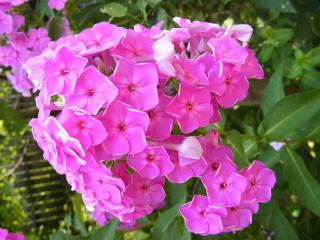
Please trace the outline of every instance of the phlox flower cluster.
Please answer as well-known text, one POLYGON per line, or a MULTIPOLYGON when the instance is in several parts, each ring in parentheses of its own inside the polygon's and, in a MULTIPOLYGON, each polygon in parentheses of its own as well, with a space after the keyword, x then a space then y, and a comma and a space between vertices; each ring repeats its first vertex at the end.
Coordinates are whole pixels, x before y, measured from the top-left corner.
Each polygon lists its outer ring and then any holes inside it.
POLYGON ((0 239, 3 240, 25 240, 25 238, 23 234, 17 233, 11 233, 6 229, 4 229, 0 228, 0 239))
MULTIPOLYGON (((29 28, 27 32, 21 30, 25 24, 25 20, 24 16, 17 14, 11 12, 17 6, 27 2, 27 0, 2 0, 0 3, 0 67, 4 68, 4 70, 12 70, 10 71, 4 71, 7 78, 11 83, 15 89, 17 91, 21 93, 25 96, 30 96, 30 91, 34 87, 31 81, 27 76, 25 70, 20 66, 24 63, 31 57, 39 55, 48 45, 50 41, 47 30, 43 27, 37 28, 29 28)), ((64 33, 69 34, 68 20, 64 18, 64 33)))
POLYGON ((121 28, 107 22, 102 22, 76 35, 65 37, 51 43, 40 55, 28 60, 24 66, 34 86, 34 91, 40 90, 36 101, 40 116, 30 122, 34 137, 47 159, 59 174, 64 174, 72 189, 81 194, 87 208, 98 223, 104 224, 113 218, 119 219, 123 228, 135 227, 137 220, 165 206, 166 197, 165 184, 166 179, 176 185, 197 177, 206 188, 206 196, 196 194, 191 201, 181 206, 180 211, 189 230, 198 234, 207 235, 239 230, 248 226, 252 221, 252 215, 258 211, 258 203, 269 202, 275 181, 275 174, 260 161, 254 161, 246 168, 239 170, 234 162, 234 157, 230 148, 221 144, 217 130, 212 130, 200 137, 196 130, 220 121, 219 108, 230 108, 246 97, 249 87, 248 78, 263 79, 263 71, 248 43, 253 29, 247 25, 236 25, 230 28, 204 22, 192 22, 186 19, 174 18, 179 27, 163 31, 160 23, 150 28, 137 25, 132 29, 121 28))
POLYGON ((68 0, 48 0, 48 4, 49 8, 54 9, 59 11, 64 9, 65 5, 66 4, 68 0))

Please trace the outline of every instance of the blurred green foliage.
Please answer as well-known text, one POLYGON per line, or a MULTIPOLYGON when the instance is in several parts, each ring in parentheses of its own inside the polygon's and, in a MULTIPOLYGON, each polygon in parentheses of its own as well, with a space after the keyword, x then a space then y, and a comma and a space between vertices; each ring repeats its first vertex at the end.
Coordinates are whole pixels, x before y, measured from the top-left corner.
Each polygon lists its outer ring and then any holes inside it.
MULTIPOLYGON (((173 27, 172 17, 177 16, 197 20, 223 24, 227 26, 238 23, 248 23, 254 27, 254 34, 249 46, 256 51, 265 71, 265 81, 251 81, 251 88, 249 98, 234 109, 222 111, 222 121, 218 124, 198 131, 202 134, 210 128, 218 129, 225 142, 233 148, 238 166, 243 166, 255 159, 259 159, 274 169, 277 175, 277 184, 273 194, 273 201, 261 206, 259 214, 254 217, 253 223, 248 229, 232 234, 226 234, 218 236, 200 237, 187 232, 178 213, 178 205, 182 202, 189 201, 194 192, 205 193, 198 181, 193 180, 185 184, 172 187, 168 182, 166 187, 168 195, 167 207, 141 220, 141 229, 127 232, 115 230, 115 222, 100 229, 95 225, 86 212, 78 195, 74 196, 59 231, 51 236, 51 240, 74 239, 113 239, 125 240, 164 239, 242 239, 251 240, 274 239, 278 240, 287 239, 318 239, 320 234, 320 87, 320 5, 318 0, 251 0, 247 1, 235 0, 141 0, 110 1, 106 0, 69 0, 64 12, 56 13, 47 8, 46 0, 31 0, 29 5, 22 7, 19 11, 26 13, 35 13, 30 25, 41 25, 44 19, 52 17, 59 18, 65 13, 70 22, 72 30, 76 33, 100 21, 109 21, 121 26, 132 27, 139 22, 149 27, 162 20, 165 28, 173 27), (272 141, 285 142, 286 145, 279 153, 269 146, 272 141)), ((60 24, 52 24, 49 29, 52 37, 59 30, 60 24)), ((4 205, 0 202, 0 213, 16 207, 4 205)), ((5 139, 1 134, 5 128, 4 122, 0 122, 0 138, 5 139)), ((7 150, 3 145, 8 146, 4 140, 0 147, 0 153, 7 150)), ((18 228, 7 223, 13 230, 18 228)), ((5 185, 0 185, 0 189, 5 189, 5 185)))

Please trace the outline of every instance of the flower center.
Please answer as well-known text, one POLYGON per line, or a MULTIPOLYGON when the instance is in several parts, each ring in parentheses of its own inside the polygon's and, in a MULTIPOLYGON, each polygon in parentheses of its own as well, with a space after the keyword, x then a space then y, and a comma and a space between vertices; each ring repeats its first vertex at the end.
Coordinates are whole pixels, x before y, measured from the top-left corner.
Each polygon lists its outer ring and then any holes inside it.
POLYGON ((130 84, 128 87, 128 89, 131 93, 132 92, 136 91, 136 86, 134 84, 130 84))
POLYGON ((225 83, 227 86, 231 85, 232 82, 231 79, 227 79, 226 78, 225 83))
POLYGON ((124 131, 126 127, 127 126, 123 123, 120 123, 118 126, 118 127, 120 131, 124 131))
POLYGON ((148 111, 148 114, 149 118, 154 118, 155 117, 155 113, 152 109, 151 111, 148 111))
POLYGON ((216 162, 214 162, 214 164, 213 162, 211 166, 213 170, 217 170, 219 168, 219 164, 216 162))
POLYGON ((192 104, 191 103, 187 103, 185 106, 187 110, 192 110, 193 108, 192 104))
POLYGON ((146 184, 142 186, 142 190, 146 192, 147 192, 149 188, 150 187, 146 184))
POLYGON ((86 123, 84 121, 80 121, 79 123, 79 127, 80 129, 84 129, 86 127, 86 123))
POLYGON ((257 185, 256 184, 256 180, 255 179, 251 179, 253 180, 250 180, 250 184, 253 186, 257 185))
POLYGON ((66 69, 63 69, 60 71, 61 75, 68 75, 69 73, 70 72, 66 69))
POLYGON ((220 188, 223 189, 225 189, 227 186, 228 185, 224 182, 220 184, 220 188))
POLYGON ((94 96, 96 91, 94 89, 90 89, 88 92, 88 96, 92 96, 90 97, 94 96))
POLYGON ((200 213, 201 216, 206 216, 207 214, 208 213, 204 210, 203 209, 200 213))
POLYGON ((148 155, 147 156, 147 160, 151 162, 152 161, 156 158, 152 155, 150 154, 148 155))

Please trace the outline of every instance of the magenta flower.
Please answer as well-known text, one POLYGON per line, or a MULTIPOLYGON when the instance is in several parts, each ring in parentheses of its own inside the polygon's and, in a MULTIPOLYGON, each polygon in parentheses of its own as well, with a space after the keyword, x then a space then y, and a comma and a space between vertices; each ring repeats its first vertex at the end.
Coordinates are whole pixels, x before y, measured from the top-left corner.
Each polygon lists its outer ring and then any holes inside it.
POLYGON ((239 205, 242 195, 245 190, 247 185, 247 181, 245 177, 240 176, 239 174, 235 173, 234 168, 229 165, 222 165, 217 172, 203 176, 202 181, 206 189, 210 204, 215 205, 229 207, 233 207, 239 205))
POLYGON ((154 108, 147 111, 149 118, 149 123, 146 135, 151 138, 157 140, 161 141, 170 137, 171 132, 173 123, 173 118, 168 114, 165 112, 167 106, 171 100, 169 97, 161 93, 159 93, 159 104, 154 108))
POLYGON ((118 94, 118 90, 108 78, 100 72, 93 66, 88 66, 82 73, 76 83, 74 93, 68 97, 66 102, 66 106, 76 106, 79 108, 92 114, 97 114, 100 109, 104 106, 107 107, 111 104, 118 94))
POLYGON ((129 29, 126 29, 124 37, 120 43, 115 49, 111 51, 113 55, 119 57, 119 58, 132 59, 141 60, 148 59, 152 59, 153 53, 153 43, 154 43, 153 39, 148 36, 148 37, 141 33, 139 33, 129 29))
POLYGON ((219 168, 223 165, 227 165, 234 169, 235 172, 237 168, 233 161, 234 158, 233 155, 231 148, 222 145, 217 147, 213 146, 214 145, 208 146, 206 146, 206 149, 204 153, 204 158, 208 167, 204 174, 213 173, 211 172, 216 173, 219 168))
POLYGON ((84 150, 86 150, 92 146, 100 144, 107 137, 107 133, 105 129, 100 121, 94 117, 86 113, 76 112, 68 109, 64 109, 61 114, 59 120, 63 126, 71 136, 79 140, 84 150))
POLYGON ((180 208, 180 212, 184 219, 188 230, 194 233, 203 235, 216 234, 223 232, 222 217, 227 215, 227 210, 224 208, 216 208, 209 206, 209 202, 207 197, 200 195, 194 195, 192 201, 182 205, 180 208))
POLYGON ((47 61, 45 65, 44 70, 46 85, 47 92, 51 95, 59 94, 66 95, 72 94, 74 91, 75 85, 78 78, 82 72, 87 63, 87 59, 82 57, 73 55, 71 51, 66 48, 61 48, 57 54, 54 59, 47 61))
POLYGON ((3 240, 25 240, 25 238, 23 234, 17 233, 10 233, 8 230, 0 228, 0 239, 3 240))
POLYGON ((36 119, 31 120, 30 125, 32 128, 33 138, 37 141, 39 146, 44 152, 44 156, 55 169, 59 174, 64 174, 68 171, 73 171, 78 169, 81 165, 85 164, 84 157, 85 153, 80 143, 77 139, 71 137, 54 117, 48 117, 44 123, 42 123, 36 119))
POLYGON ((149 63, 137 64, 132 61, 123 59, 119 61, 112 79, 116 86, 118 87, 119 91, 118 99, 126 103, 139 110, 148 110, 154 107, 158 104, 157 86, 158 82, 158 77, 156 67, 152 64, 149 63))
MULTIPOLYGON (((179 156, 177 151, 168 150, 168 153, 174 166, 173 170, 165 176, 173 183, 182 183, 188 180, 193 177, 198 177, 203 174, 207 166, 203 158, 197 161, 190 161, 189 164, 181 165, 180 162, 181 156, 179 156)), ((189 159, 181 159, 187 162, 186 160, 191 160, 189 159)))
POLYGON ((249 226, 252 222, 252 215, 257 212, 259 207, 257 203, 245 204, 241 203, 240 205, 235 207, 227 208, 228 213, 227 216, 222 218, 223 225, 225 233, 226 232, 235 231, 240 230, 249 226))
POLYGON ((0 10, 0 35, 4 34, 8 34, 12 32, 13 28, 12 23, 13 25, 12 21, 12 17, 8 14, 5 13, 0 10))
POLYGON ((33 49, 32 50, 34 54, 40 54, 42 50, 46 48, 48 45, 50 41, 50 37, 48 36, 48 32, 45 28, 41 28, 35 29, 37 28, 32 28, 28 31, 29 47, 33 49))
POLYGON ((187 59, 181 56, 180 56, 175 59, 174 59, 173 63, 176 71, 176 78, 182 82, 195 85, 201 85, 208 86, 209 82, 207 77, 205 73, 205 66, 197 59, 187 59))
POLYGON ((8 36, 10 43, 10 44, 15 50, 20 51, 26 51, 26 47, 29 46, 29 40, 27 36, 24 32, 15 32, 8 35, 8 36))
POLYGON ((264 73, 262 68, 258 61, 258 60, 255 55, 255 52, 252 50, 248 48, 246 48, 248 55, 246 59, 245 63, 243 66, 245 74, 247 78, 253 78, 258 79, 260 80, 264 78, 264 73))
POLYGON ((170 172, 173 168, 173 164, 171 163, 170 158, 164 147, 160 146, 155 147, 148 147, 141 152, 136 154, 128 155, 128 165, 131 167, 144 178, 153 179, 159 176, 163 176, 170 172))
POLYGON ((150 206, 155 209, 159 207, 165 199, 166 195, 164 190, 163 187, 165 182, 163 177, 158 177, 152 180, 144 178, 139 175, 135 173, 132 175, 132 179, 131 184, 129 184, 126 191, 126 195, 132 198, 132 199, 136 206, 141 207, 146 207, 150 206))
POLYGON ((101 52, 111 48, 117 46, 122 38, 125 32, 124 29, 116 26, 107 22, 102 22, 97 24, 96 24, 91 28, 85 30, 78 34, 77 37, 85 46, 86 50, 82 52, 82 53, 87 55, 101 52))
POLYGON ((12 25, 13 31, 17 31, 25 24, 25 20, 24 16, 17 14, 11 14, 12 20, 12 25))
POLYGON ((255 160, 249 167, 244 169, 239 172, 239 174, 247 178, 248 183, 245 191, 242 197, 242 202, 253 202, 255 201, 264 203, 270 201, 271 197, 271 191, 274 186, 276 182, 276 178, 274 172, 266 167, 262 162, 255 160))
POLYGON ((230 64, 223 64, 223 72, 222 76, 218 76, 215 71, 211 72, 209 77, 210 85, 210 90, 216 94, 215 98, 220 105, 225 108, 229 108, 233 106, 238 102, 243 100, 246 96, 249 88, 249 84, 247 79, 245 75, 230 64))
POLYGON ((104 149, 107 153, 112 154, 118 155, 130 153, 131 154, 141 152, 147 145, 145 137, 145 133, 148 125, 148 116, 146 113, 135 110, 131 108, 127 105, 119 101, 114 101, 105 111, 99 118, 108 132, 108 136, 102 144, 104 149))
POLYGON ((247 56, 247 51, 239 45, 239 44, 234 38, 230 37, 223 37, 221 38, 213 38, 208 41, 208 44, 211 48, 215 57, 216 61, 220 60, 227 63, 240 64, 244 64, 247 56))
POLYGON ((187 84, 181 83, 178 94, 169 104, 167 107, 167 112, 172 115, 176 118, 182 132, 185 133, 189 133, 200 127, 204 127, 208 124, 213 113, 213 109, 211 103, 210 104, 211 99, 210 92, 205 88, 201 88, 192 86, 187 84))
POLYGON ((59 11, 63 9, 65 5, 68 0, 48 0, 48 4, 49 8, 54 9, 59 11))

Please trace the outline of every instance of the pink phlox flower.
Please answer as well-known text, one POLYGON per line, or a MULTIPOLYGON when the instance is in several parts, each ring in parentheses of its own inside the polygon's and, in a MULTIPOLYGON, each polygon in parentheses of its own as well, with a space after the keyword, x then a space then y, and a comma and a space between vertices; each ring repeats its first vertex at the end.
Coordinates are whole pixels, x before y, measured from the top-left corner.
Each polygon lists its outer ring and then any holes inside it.
POLYGON ((8 37, 9 41, 11 45, 14 49, 19 51, 20 50, 25 50, 29 45, 29 39, 25 32, 15 32, 8 35, 8 37))
POLYGON ((247 182, 248 182, 246 190, 242 197, 242 202, 260 202, 264 203, 270 201, 271 197, 271 191, 274 186, 276 182, 276 178, 274 172, 270 169, 266 168, 266 166, 261 162, 256 160, 251 163, 249 167, 244 169, 239 172, 239 174, 247 178, 247 182))
POLYGON ((12 18, 10 14, 6 14, 6 13, 0 10, 0 35, 4 34, 8 34, 12 32, 13 28, 13 22, 12 18))
POLYGON ((208 44, 212 50, 216 60, 217 61, 221 60, 223 62, 237 64, 244 64, 247 56, 248 54, 245 48, 241 47, 237 41, 234 38, 230 37, 224 37, 220 38, 213 38, 208 41, 208 44))
POLYGON ((48 0, 48 4, 49 8, 56 10, 58 10, 59 11, 64 9, 65 5, 68 0, 48 0))
POLYGON ((131 176, 129 174, 129 168, 127 164, 128 163, 121 162, 123 163, 118 163, 112 168, 113 176, 118 178, 122 179, 126 186, 127 185, 131 182, 131 176))
POLYGON ((148 123, 148 115, 144 112, 139 111, 134 109, 120 101, 114 101, 103 113, 99 118, 108 132, 108 136, 102 144, 105 151, 110 154, 119 155, 130 153, 131 154, 141 152, 147 145, 145 137, 145 133, 147 129, 148 123))
POLYGON ((171 101, 167 107, 167 113, 168 113, 175 117, 182 132, 185 133, 189 133, 200 127, 206 126, 209 122, 211 118, 213 113, 213 109, 211 103, 211 96, 209 90, 206 88, 201 88, 181 83, 179 89, 177 96, 171 101))
POLYGON ((133 59, 137 61, 152 60, 153 53, 153 45, 154 41, 150 36, 146 36, 142 33, 136 32, 128 28, 125 32, 124 38, 122 39, 120 43, 115 49, 111 51, 113 55, 119 58, 133 59))
POLYGON ((264 79, 264 72, 258 60, 255 55, 255 53, 252 49, 248 48, 246 48, 248 54, 245 62, 243 66, 243 70, 247 78, 252 78, 260 80, 264 79))
POLYGON ((11 14, 12 20, 12 25, 13 31, 17 31, 25 24, 25 20, 24 16, 17 14, 11 14))
POLYGON ((128 186, 126 191, 126 195, 132 198, 132 200, 135 204, 136 206, 141 207, 149 207, 147 206, 154 208, 154 209, 159 207, 165 199, 166 195, 164 189, 163 190, 164 182, 165 182, 163 177, 158 177, 151 180, 146 178, 141 177, 139 174, 135 173, 132 176, 132 180, 130 184, 128 186))
POLYGON ((234 167, 230 165, 223 165, 214 173, 208 174, 202 177, 202 181, 206 189, 210 204, 219 206, 232 207, 239 205, 241 197, 245 190, 247 185, 247 179, 244 177, 236 173, 234 167))
POLYGON ((169 103, 171 100, 171 98, 159 92, 159 104, 155 107, 147 111, 149 118, 149 123, 146 135, 151 138, 157 140, 162 141, 170 137, 171 132, 173 123, 173 117, 166 113, 166 108, 169 103))
POLYGON ((156 106, 159 101, 157 91, 158 77, 156 68, 154 64, 148 63, 136 63, 132 61, 123 59, 124 60, 119 60, 113 76, 112 75, 112 80, 119 90, 118 99, 126 103, 139 110, 148 110, 156 106))
POLYGON ((259 207, 257 203, 240 203, 240 205, 234 207, 228 208, 227 209, 228 213, 227 216, 222 218, 223 225, 224 229, 224 232, 233 232, 239 230, 241 230, 249 226, 252 222, 252 215, 257 212, 259 207))
POLYGON ((45 49, 48 45, 50 41, 50 37, 48 35, 48 31, 44 28, 32 28, 28 31, 29 47, 32 48, 33 54, 35 54, 37 55, 41 53, 43 49, 45 49))
POLYGON ((118 90, 110 80, 93 66, 88 66, 82 73, 77 81, 73 94, 67 97, 66 104, 67 107, 71 107, 75 106, 89 113, 93 114, 97 114, 99 110, 103 107, 107 107, 111 104, 118 94, 118 90))
POLYGON ((79 140, 84 150, 86 150, 91 147, 99 144, 105 140, 108 135, 103 125, 98 119, 94 117, 89 114, 78 111, 69 110, 65 108, 60 115, 59 120, 63 126, 71 136, 79 140))
POLYGON ((180 208, 180 212, 184 219, 188 230, 194 233, 203 235, 216 234, 223 232, 223 226, 221 218, 227 215, 227 210, 224 208, 215 208, 210 206, 209 202, 207 197, 200 195, 194 195, 192 201, 182 205, 180 208))
POLYGON ((128 156, 128 165, 144 178, 153 179, 159 176, 163 176, 172 171, 173 165, 168 154, 163 146, 158 146, 154 147, 148 147, 139 153, 133 154, 128 156))
POLYGON ((163 21, 161 21, 156 24, 152 26, 150 27, 152 28, 148 28, 142 25, 143 24, 138 24, 134 25, 134 31, 143 34, 141 35, 149 36, 153 38, 157 38, 160 33, 161 35, 162 31, 163 21))
POLYGON ((225 108, 229 108, 233 106, 238 102, 243 100, 247 95, 249 87, 248 81, 245 75, 234 67, 233 65, 229 64, 223 64, 223 72, 221 76, 220 76, 214 71, 211 72, 209 78, 211 91, 215 93, 215 98, 219 104, 221 106, 225 108))
POLYGON ((204 158, 208 167, 207 168, 204 174, 207 174, 216 173, 221 166, 223 165, 227 165, 234 169, 235 172, 237 168, 233 161, 234 157, 232 151, 229 147, 221 145, 216 147, 212 145, 210 146, 211 145, 207 146, 205 151, 204 154, 204 158))
POLYGON ((89 55, 98 53, 117 46, 122 38, 123 38, 125 31, 124 29, 116 26, 107 22, 96 23, 92 28, 89 28, 83 31, 79 34, 78 33, 77 38, 85 45, 86 49, 86 50, 81 52, 82 54, 89 55))
POLYGON ((191 178, 192 177, 198 177, 203 174, 203 173, 207 166, 203 158, 197 161, 192 161, 192 159, 187 159, 180 156, 179 155, 177 151, 171 150, 167 151, 174 166, 173 170, 165 176, 173 183, 181 183, 185 182, 191 178), (180 160, 184 161, 185 162, 189 162, 189 164, 182 165, 180 164, 180 160))
POLYGON ((228 36, 232 37, 244 43, 248 43, 250 40, 253 32, 253 28, 250 25, 246 24, 236 24, 238 25, 234 25, 226 30, 223 35, 223 37, 228 36))
POLYGON ((68 171, 71 171, 79 168, 79 166, 85 164, 84 157, 84 151, 80 143, 77 139, 71 137, 66 131, 54 117, 48 117, 44 123, 43 123, 36 119, 31 120, 30 125, 32 128, 33 137, 38 143, 40 147, 44 152, 44 156, 55 169, 59 174, 64 174, 68 171))
POLYGON ((16 68, 12 69, 12 74, 7 75, 8 80, 10 81, 16 91, 20 92, 22 95, 26 97, 31 96, 30 91, 33 87, 33 85, 29 78, 27 76, 23 69, 19 68, 16 68))
POLYGON ((47 61, 44 67, 45 81, 46 87, 48 94, 53 95, 58 94, 65 95, 69 95, 73 93, 75 88, 76 82, 83 70, 87 63, 87 59, 79 56, 73 55, 71 51, 66 48, 61 48, 57 54, 54 59, 47 61))
POLYGON ((179 56, 178 56, 174 59, 173 64, 174 65, 176 72, 176 77, 179 81, 194 85, 198 85, 207 86, 209 85, 208 78, 205 73, 205 66, 202 64, 196 59, 187 59, 183 57, 179 56))

